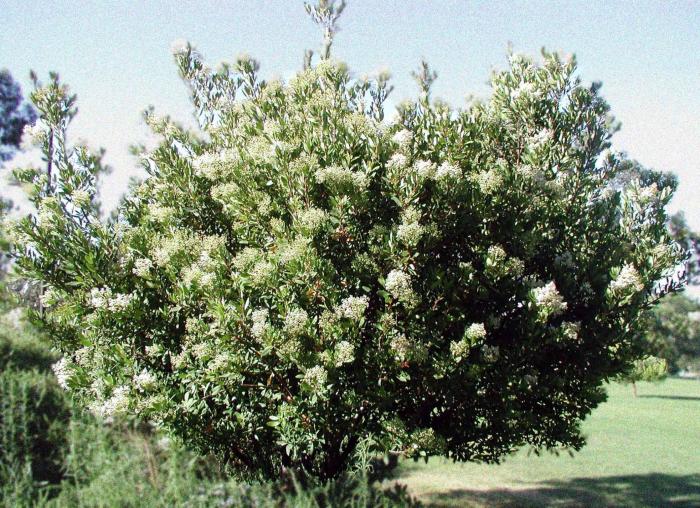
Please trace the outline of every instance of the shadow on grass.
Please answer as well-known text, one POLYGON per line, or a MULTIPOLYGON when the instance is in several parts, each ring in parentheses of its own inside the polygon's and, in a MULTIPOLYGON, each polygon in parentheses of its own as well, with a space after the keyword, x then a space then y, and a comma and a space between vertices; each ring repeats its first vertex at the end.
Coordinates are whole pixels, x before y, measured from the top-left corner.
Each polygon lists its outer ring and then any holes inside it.
POLYGON ((692 396, 683 396, 661 395, 640 395, 639 398, 648 398, 667 399, 671 400, 690 401, 700 401, 700 397, 692 396))
POLYGON ((539 482, 528 488, 477 490, 459 489, 431 494, 422 499, 428 506, 433 508, 480 506, 503 508, 552 506, 557 507, 660 507, 687 508, 700 506, 700 474, 694 475, 678 476, 662 474, 650 474, 596 478, 577 478, 567 481, 539 482))

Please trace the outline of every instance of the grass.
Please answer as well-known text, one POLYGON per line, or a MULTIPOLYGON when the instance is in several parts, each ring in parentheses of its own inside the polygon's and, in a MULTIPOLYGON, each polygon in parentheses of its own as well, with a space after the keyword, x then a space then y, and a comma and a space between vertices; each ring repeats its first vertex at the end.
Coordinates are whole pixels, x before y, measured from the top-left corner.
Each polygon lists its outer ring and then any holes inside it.
POLYGON ((407 485, 410 491, 429 506, 443 507, 588 506, 664 506, 683 507, 700 506, 700 381, 685 379, 669 379, 660 384, 638 383, 639 398, 634 399, 630 385, 613 384, 608 387, 609 400, 594 411, 583 425, 584 434, 588 436, 588 445, 572 458, 567 454, 538 456, 522 451, 509 458, 501 465, 457 464, 441 459, 431 459, 429 463, 404 462, 398 472, 398 481, 407 485))

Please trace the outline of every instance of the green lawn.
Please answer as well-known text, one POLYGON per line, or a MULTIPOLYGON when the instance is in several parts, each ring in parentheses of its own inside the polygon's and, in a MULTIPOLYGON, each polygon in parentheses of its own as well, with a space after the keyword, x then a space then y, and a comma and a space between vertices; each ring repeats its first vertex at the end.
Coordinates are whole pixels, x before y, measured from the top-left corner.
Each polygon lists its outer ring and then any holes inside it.
POLYGON ((651 506, 700 507, 700 380, 670 379, 660 384, 642 383, 638 385, 639 397, 634 399, 630 385, 610 385, 609 400, 598 408, 584 424, 584 432, 588 437, 588 445, 572 458, 568 454, 536 456, 523 451, 507 459, 502 465, 454 464, 443 459, 434 459, 427 463, 404 462, 398 472, 398 480, 429 506, 442 507, 484 506, 492 507, 539 506, 651 506))

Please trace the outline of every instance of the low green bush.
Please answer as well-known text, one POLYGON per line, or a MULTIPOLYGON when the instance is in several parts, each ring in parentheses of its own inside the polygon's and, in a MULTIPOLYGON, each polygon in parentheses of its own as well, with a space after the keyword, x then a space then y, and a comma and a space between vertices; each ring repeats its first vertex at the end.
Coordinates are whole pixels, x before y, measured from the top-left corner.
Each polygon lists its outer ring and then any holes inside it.
POLYGON ((48 494, 47 487, 59 483, 62 476, 62 462, 70 411, 66 398, 52 375, 36 370, 21 370, 14 368, 4 368, 0 375, 0 495, 6 503, 14 506, 33 503, 41 493, 48 494))

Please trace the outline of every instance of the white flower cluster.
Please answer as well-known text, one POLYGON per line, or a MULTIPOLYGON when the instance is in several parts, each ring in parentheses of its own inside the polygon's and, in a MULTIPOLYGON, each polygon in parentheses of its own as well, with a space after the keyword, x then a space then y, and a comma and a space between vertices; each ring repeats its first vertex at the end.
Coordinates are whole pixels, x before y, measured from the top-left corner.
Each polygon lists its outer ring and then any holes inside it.
POLYGON ((228 149, 217 153, 205 153, 198 156, 192 160, 192 166, 196 175, 215 181, 219 179, 224 174, 229 172, 241 163, 241 158, 238 152, 232 149, 228 149))
POLYGON ((252 323, 251 332, 254 337, 260 340, 264 335, 268 327, 268 321, 269 311, 266 309, 258 309, 252 312, 252 323))
POLYGON ((416 222, 405 224, 400 224, 397 230, 397 238, 404 243, 409 246, 413 246, 417 245, 420 239, 424 232, 424 228, 420 224, 416 222))
POLYGON ((134 376, 133 380, 134 384, 138 389, 147 391, 151 389, 155 386, 157 381, 155 377, 151 372, 144 369, 138 374, 134 376))
POLYGON ((497 191, 503 184, 503 178, 501 174, 495 169, 490 169, 492 170, 485 171, 478 174, 477 178, 477 182, 481 190, 485 194, 491 194, 497 191))
POLYGON ((473 323, 466 328, 462 339, 458 341, 452 341, 450 345, 450 351, 453 357, 459 362, 463 358, 467 356, 471 348, 480 340, 486 337, 486 331, 483 323, 473 323))
POLYGON ((563 322, 561 326, 561 330, 564 337, 572 341, 578 340, 581 323, 579 322, 563 322))
POLYGON ((387 167, 392 170, 397 170, 405 168, 408 164, 408 160, 406 156, 400 153, 396 153, 389 159, 387 163, 387 167))
POLYGON ((466 340, 463 339, 458 341, 452 341, 450 344, 450 352, 452 356, 456 359, 458 363, 465 357, 467 356, 471 347, 470 343, 466 340))
POLYGON ((414 347, 410 340, 404 334, 400 333, 393 336, 390 342, 390 347, 394 354, 400 361, 404 361, 410 358, 413 352, 414 347))
POLYGON ((68 384, 73 372, 71 367, 69 366, 68 362, 65 358, 61 358, 61 359, 52 365, 52 369, 57 379, 59 386, 65 390, 69 388, 68 384))
POLYGON ((511 90, 510 95, 511 100, 515 102, 522 99, 526 100, 535 98, 538 96, 538 92, 534 84, 530 82, 520 82, 517 88, 511 90))
POLYGON ((567 305, 562 296, 558 291, 555 283, 552 281, 542 287, 532 289, 534 295, 536 304, 540 311, 540 314, 544 317, 559 315, 566 310, 567 305))
POLYGON ((256 262, 260 260, 261 256, 261 251, 257 249, 250 247, 246 247, 237 254, 234 258, 232 264, 239 272, 243 272, 249 270, 256 262))
POLYGON ((401 270, 394 269, 386 276, 385 287, 387 290, 395 299, 404 303, 409 304, 413 302, 415 298, 415 294, 412 288, 410 275, 409 275, 401 270))
POLYGON ((335 366, 338 367, 344 364, 354 362, 354 346, 350 342, 346 341, 340 341, 335 347, 334 352, 334 356, 335 366))
POLYGON ((204 288, 208 288, 214 283, 216 275, 215 273, 216 263, 211 257, 211 253, 205 249, 200 254, 199 258, 187 268, 183 270, 182 279, 186 286, 190 286, 195 283, 204 288))
POLYGON ((413 138, 412 132, 406 129, 402 129, 393 135, 392 140, 396 143, 402 148, 408 148, 413 138))
POLYGON ((326 212, 318 208, 313 207, 309 207, 299 214, 298 219, 298 223, 305 232, 312 234, 319 230, 326 221, 328 216, 326 212))
POLYGON ((47 137, 48 126, 40 119, 35 124, 31 125, 28 124, 24 126, 22 137, 21 147, 24 151, 38 146, 41 146, 47 137))
POLYGON ((40 203, 38 207, 37 218, 40 225, 44 227, 54 222, 58 217, 55 209, 59 202, 52 196, 50 196, 43 199, 40 203))
POLYGON ((175 212, 173 208, 165 206, 156 203, 152 203, 148 205, 149 214, 155 221, 160 222, 166 222, 170 220, 174 216, 175 212))
POLYGON ((272 277, 276 273, 275 265, 266 259, 261 259, 253 265, 249 272, 250 279, 253 286, 258 287, 264 286, 272 277))
POLYGON ((309 249, 310 240, 302 236, 296 238, 291 242, 282 244, 279 249, 279 262, 284 265, 294 261, 302 259, 307 253, 309 249))
POLYGON ((417 160, 414 164, 414 170, 418 177, 422 179, 429 179, 434 177, 436 173, 436 166, 434 162, 423 160, 417 160))
POLYGON ((298 336, 304 333, 308 320, 308 315, 306 311, 300 308, 296 308, 289 311, 285 317, 284 324, 284 331, 291 336, 298 336))
POLYGON ((95 308, 98 309, 106 308, 108 305, 112 295, 111 289, 107 288, 92 288, 90 295, 90 305, 95 308))
POLYGON ((126 413, 129 403, 129 388, 125 386, 119 386, 113 390, 111 397, 105 400, 101 405, 92 406, 93 411, 96 415, 106 419, 110 419, 114 416, 126 413))
POLYGON ((464 333, 464 338, 473 344, 482 339, 486 337, 487 333, 485 327, 483 323, 474 323, 467 327, 464 333))
POLYGON ((81 208, 85 208, 89 206, 91 199, 89 192, 81 189, 76 189, 71 194, 71 199, 75 205, 81 208))
POLYGON ((127 309, 134 299, 134 294, 123 294, 119 293, 110 298, 108 305, 108 309, 113 312, 119 312, 123 311, 127 309))
POLYGON ((181 251, 185 245, 186 239, 181 234, 176 234, 172 236, 160 238, 158 242, 154 247, 152 254, 153 259, 156 265, 160 267, 166 266, 170 261, 170 259, 181 251))
POLYGON ((336 188, 350 187, 361 190, 367 187, 368 183, 367 176, 362 172, 354 172, 348 168, 343 168, 339 166, 328 166, 317 170, 315 174, 317 183, 325 184, 332 188, 336 188))
POLYGON ((362 318, 369 304, 369 300, 367 296, 356 297, 354 296, 350 296, 341 301, 340 305, 336 309, 336 315, 340 317, 356 321, 362 318))
POLYGON ((325 368, 317 365, 307 370, 304 375, 303 380, 314 392, 319 393, 324 392, 327 381, 328 374, 325 368))
POLYGON ((440 181, 451 181, 459 179, 462 175, 461 169, 454 165, 447 162, 443 162, 437 169, 434 176, 435 180, 440 181))
POLYGON ((624 265, 619 274, 612 282, 611 280, 609 287, 612 292, 617 293, 638 292, 644 289, 644 285, 640 276, 634 265, 629 263, 624 265))
POLYGON ((153 264, 151 260, 147 258, 140 258, 135 260, 133 269, 132 271, 134 275, 144 278, 149 276, 151 270, 153 266, 153 264))
POLYGON ((534 135, 530 137, 529 142, 529 146, 531 150, 538 150, 542 148, 548 144, 553 138, 553 132, 548 129, 542 129, 534 135))

